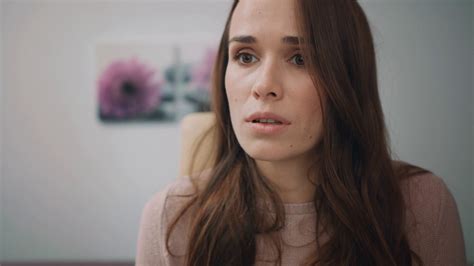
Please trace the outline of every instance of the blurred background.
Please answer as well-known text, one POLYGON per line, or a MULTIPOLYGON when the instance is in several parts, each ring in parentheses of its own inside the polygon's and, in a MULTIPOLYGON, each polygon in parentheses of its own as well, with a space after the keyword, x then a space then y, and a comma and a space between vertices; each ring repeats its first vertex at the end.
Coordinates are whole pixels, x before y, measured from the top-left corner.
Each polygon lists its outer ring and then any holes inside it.
MULTIPOLYGON (((186 47, 186 58, 192 58, 189 54, 202 54, 206 43, 218 43, 231 4, 231 0, 177 0, 171 1, 149 0, 119 1, 109 0, 0 0, 0 11, 0 262, 127 262, 133 265, 140 215, 144 204, 155 193, 179 176, 181 112, 165 123, 157 119, 132 119, 119 123, 110 123, 98 114, 98 79, 101 75, 105 42, 116 47, 130 41, 143 45, 153 43, 154 62, 180 62, 169 58, 179 58, 170 47, 186 47)), ((360 1, 370 21, 377 51, 379 87, 393 150, 397 158, 429 169, 444 179, 456 200, 461 218, 469 262, 474 262, 473 105, 473 2, 469 0, 421 0, 417 1, 371 0, 360 1)), ((173 92, 173 87, 161 89, 173 92)))

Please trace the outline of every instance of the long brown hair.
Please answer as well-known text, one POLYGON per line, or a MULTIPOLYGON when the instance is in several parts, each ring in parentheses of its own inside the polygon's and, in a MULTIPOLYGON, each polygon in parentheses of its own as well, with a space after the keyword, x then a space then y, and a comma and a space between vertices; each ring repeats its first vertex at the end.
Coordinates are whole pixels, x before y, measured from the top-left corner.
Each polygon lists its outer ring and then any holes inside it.
MULTIPOLYGON (((329 238, 322 246, 316 234, 317 249, 304 261, 304 265, 413 265, 415 260, 422 266, 421 258, 410 248, 404 229, 406 208, 400 186, 401 179, 429 171, 409 164, 392 160, 388 136, 378 92, 375 53, 369 23, 360 5, 354 0, 297 0, 298 27, 303 41, 301 46, 308 72, 311 76, 315 85, 323 96, 323 137, 314 154, 314 164, 307 176, 317 188, 313 199, 317 214, 315 227, 317 233, 321 227, 329 234, 329 238)), ((166 247, 169 251, 169 238, 178 221, 187 211, 194 210, 190 224, 190 232, 186 256, 186 265, 255 265, 257 248, 256 235, 268 236, 272 240, 278 255, 274 262, 281 264, 281 244, 278 240, 278 233, 285 223, 285 215, 282 201, 269 181, 260 175, 253 159, 248 156, 239 144, 232 127, 224 82, 228 59, 228 44, 230 21, 239 0, 234 0, 221 40, 213 73, 212 94, 212 108, 217 122, 212 130, 215 135, 216 147, 213 166, 204 186, 196 191, 171 223, 166 234, 166 247), (260 199, 268 200, 275 211, 272 216, 258 205, 260 199)), ((198 177, 192 177, 193 185, 198 188, 198 177)))

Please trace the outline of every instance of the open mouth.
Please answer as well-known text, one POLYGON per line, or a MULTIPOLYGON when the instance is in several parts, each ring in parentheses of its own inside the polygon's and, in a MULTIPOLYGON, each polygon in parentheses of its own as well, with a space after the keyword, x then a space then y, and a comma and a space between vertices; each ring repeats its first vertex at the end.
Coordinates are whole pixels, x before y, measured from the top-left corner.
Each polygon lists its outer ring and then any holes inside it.
POLYGON ((284 124, 281 122, 276 120, 270 119, 255 119, 257 120, 253 120, 252 123, 256 123, 269 124, 284 124))

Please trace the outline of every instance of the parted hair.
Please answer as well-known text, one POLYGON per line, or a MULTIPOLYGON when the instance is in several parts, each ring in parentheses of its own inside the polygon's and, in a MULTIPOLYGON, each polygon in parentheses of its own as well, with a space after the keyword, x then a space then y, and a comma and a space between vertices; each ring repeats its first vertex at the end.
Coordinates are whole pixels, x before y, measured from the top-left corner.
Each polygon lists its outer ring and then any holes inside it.
MULTIPOLYGON (((308 178, 316 188, 314 203, 317 214, 315 232, 325 231, 330 237, 322 243, 316 234, 317 248, 304 261, 304 265, 416 265, 423 265, 421 259, 410 247, 404 227, 407 211, 399 182, 403 180, 428 171, 419 167, 393 159, 378 91, 375 51, 368 20, 360 5, 355 0, 295 0, 298 30, 302 39, 300 43, 307 70, 320 94, 323 119, 323 137, 314 150, 314 163, 308 172, 308 178)), ((260 174, 254 161, 240 146, 232 127, 225 89, 225 75, 229 58, 228 53, 229 29, 233 12, 240 1, 236 0, 232 5, 220 43, 212 77, 212 111, 215 116, 215 124, 208 132, 214 134, 215 147, 211 170, 207 175, 205 184, 201 187, 196 180, 204 180, 198 175, 191 175, 195 191, 170 224, 166 232, 166 247, 169 251, 170 236, 180 218, 188 211, 192 211, 186 257, 186 266, 254 265, 256 261, 256 235, 268 236, 277 252, 274 263, 281 265, 281 243, 277 235, 286 223, 283 202, 270 182, 260 174), (272 215, 258 207, 259 199, 267 200, 275 211, 272 215)))

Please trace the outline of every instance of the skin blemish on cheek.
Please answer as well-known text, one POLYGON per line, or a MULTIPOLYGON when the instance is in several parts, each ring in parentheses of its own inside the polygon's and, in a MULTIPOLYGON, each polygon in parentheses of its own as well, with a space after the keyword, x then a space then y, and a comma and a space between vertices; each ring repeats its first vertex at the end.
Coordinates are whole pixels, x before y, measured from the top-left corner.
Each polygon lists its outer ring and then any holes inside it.
POLYGON ((292 148, 294 146, 292 144, 288 147, 292 148))

